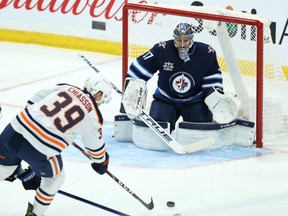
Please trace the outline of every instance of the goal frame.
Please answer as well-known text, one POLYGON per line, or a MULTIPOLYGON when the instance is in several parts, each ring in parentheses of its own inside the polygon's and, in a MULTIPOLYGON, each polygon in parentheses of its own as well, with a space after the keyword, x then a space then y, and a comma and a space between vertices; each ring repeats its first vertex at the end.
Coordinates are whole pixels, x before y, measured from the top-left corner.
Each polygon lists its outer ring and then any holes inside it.
POLYGON ((128 53, 128 42, 129 40, 128 35, 129 27, 128 23, 129 17, 129 10, 137 10, 146 12, 167 14, 201 19, 205 19, 213 21, 228 22, 247 25, 254 26, 256 27, 256 87, 256 147, 261 148, 263 147, 263 79, 264 57, 263 53, 264 51, 263 39, 264 37, 264 24, 260 20, 256 20, 244 18, 239 18, 235 17, 218 15, 201 13, 199 12, 185 11, 177 9, 166 8, 154 7, 150 5, 130 3, 126 3, 123 7, 122 34, 122 88, 124 83, 124 82, 129 65, 128 64, 129 60, 128 53))

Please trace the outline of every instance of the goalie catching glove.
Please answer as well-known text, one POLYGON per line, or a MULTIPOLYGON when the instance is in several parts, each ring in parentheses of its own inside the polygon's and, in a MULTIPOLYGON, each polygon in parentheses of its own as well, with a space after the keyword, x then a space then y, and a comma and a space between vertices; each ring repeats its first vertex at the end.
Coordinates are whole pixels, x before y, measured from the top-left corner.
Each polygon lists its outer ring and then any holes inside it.
POLYGON ((146 82, 143 80, 135 78, 128 78, 125 80, 125 84, 126 88, 123 94, 122 99, 122 103, 126 112, 127 116, 131 119, 133 119, 141 114, 143 109, 145 109, 147 96, 147 91, 146 82))
POLYGON ((235 98, 226 94, 220 89, 215 89, 214 87, 214 92, 205 98, 205 102, 211 112, 213 116, 213 119, 215 122, 223 124, 224 123, 228 123, 236 119, 241 106, 241 102, 235 98))

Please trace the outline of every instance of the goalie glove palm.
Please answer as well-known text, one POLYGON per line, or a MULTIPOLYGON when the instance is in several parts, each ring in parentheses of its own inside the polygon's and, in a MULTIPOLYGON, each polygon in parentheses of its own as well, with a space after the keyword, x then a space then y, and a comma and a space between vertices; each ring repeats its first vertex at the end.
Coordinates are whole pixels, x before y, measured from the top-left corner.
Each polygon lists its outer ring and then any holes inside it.
POLYGON ((241 102, 237 100, 233 97, 224 93, 222 90, 218 89, 214 89, 214 90, 215 91, 205 98, 205 102, 209 109, 212 113, 213 115, 213 120, 218 123, 225 124, 223 123, 228 123, 232 121, 237 118, 238 114, 241 104, 241 102))

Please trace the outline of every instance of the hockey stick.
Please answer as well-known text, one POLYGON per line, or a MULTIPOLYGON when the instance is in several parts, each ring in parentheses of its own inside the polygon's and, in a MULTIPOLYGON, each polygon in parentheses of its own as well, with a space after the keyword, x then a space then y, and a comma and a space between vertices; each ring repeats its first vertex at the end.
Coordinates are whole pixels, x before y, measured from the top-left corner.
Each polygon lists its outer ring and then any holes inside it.
POLYGON ((198 151, 202 150, 209 147, 214 144, 215 140, 211 137, 194 142, 190 144, 184 145, 179 144, 172 136, 168 133, 149 115, 146 112, 142 111, 142 113, 138 116, 142 121, 146 123, 146 125, 150 127, 165 143, 177 153, 180 154, 187 154, 198 151))
MULTIPOLYGON (((142 110, 141 114, 138 117, 154 132, 172 149, 177 153, 180 154, 186 154, 198 151, 206 148, 214 144, 215 140, 211 137, 186 145, 181 145, 154 120, 149 114, 142 110)), ((100 71, 83 55, 79 55, 79 57, 89 65, 96 73, 100 73, 100 71)), ((109 82, 115 91, 122 97, 122 92, 111 82, 109 82)))
MULTIPOLYGON (((124 189, 136 199, 143 204, 146 208, 150 210, 154 208, 154 205, 152 197, 151 198, 151 202, 147 204, 146 202, 145 202, 140 198, 130 189, 115 176, 109 171, 107 169, 106 173, 115 181, 124 189)), ((90 161, 91 159, 91 158, 89 154, 87 152, 74 142, 73 141, 72 145, 82 152, 90 161)))
POLYGON ((85 203, 102 209, 117 215, 122 216, 129 216, 129 215, 113 209, 107 207, 94 202, 88 200, 77 196, 61 190, 59 190, 58 193, 66 196, 71 198, 85 203))
MULTIPOLYGON (((82 58, 82 60, 88 64, 95 72, 100 74, 100 72, 87 58, 83 55, 79 55, 80 58, 82 58)), ((122 92, 111 82, 109 80, 109 82, 112 87, 118 94, 122 96, 122 92)))

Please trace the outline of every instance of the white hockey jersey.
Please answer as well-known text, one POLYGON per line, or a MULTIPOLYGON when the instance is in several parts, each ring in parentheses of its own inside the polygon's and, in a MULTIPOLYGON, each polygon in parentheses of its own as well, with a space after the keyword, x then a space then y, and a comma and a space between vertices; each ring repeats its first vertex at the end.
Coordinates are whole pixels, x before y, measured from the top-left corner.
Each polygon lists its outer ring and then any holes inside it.
POLYGON ((105 154, 106 150, 102 135, 102 130, 103 118, 92 96, 77 87, 67 84, 59 84, 57 85, 43 90, 35 94, 28 102, 28 106, 15 117, 11 122, 11 124, 15 131, 21 134, 39 151, 48 157, 49 157, 59 154, 66 148, 80 135, 87 151, 90 155, 93 162, 102 163, 105 159, 105 154))

